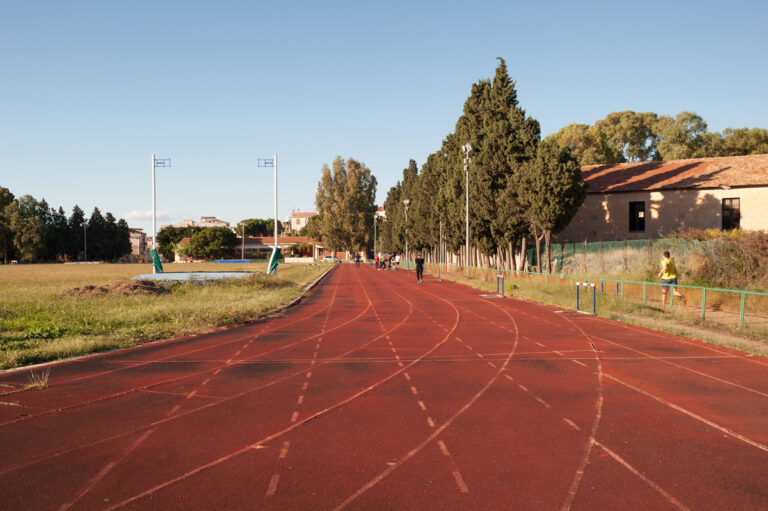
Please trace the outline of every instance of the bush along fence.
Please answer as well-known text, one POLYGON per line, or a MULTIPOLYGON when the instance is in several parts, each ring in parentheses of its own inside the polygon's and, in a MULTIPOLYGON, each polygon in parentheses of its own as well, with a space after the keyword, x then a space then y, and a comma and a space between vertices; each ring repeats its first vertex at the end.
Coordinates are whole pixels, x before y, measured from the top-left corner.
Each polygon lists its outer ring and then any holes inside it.
MULTIPOLYGON (((666 308, 678 314, 708 322, 742 326, 749 325, 768 332, 768 293, 752 291, 716 288, 688 285, 676 285, 668 294, 666 308), (681 303, 680 297, 674 297, 674 289, 684 296, 685 303, 681 303)), ((493 282, 499 274, 507 275, 507 286, 517 279, 538 284, 568 286, 575 288, 576 283, 587 283, 594 284, 599 301, 598 305, 609 300, 631 301, 647 307, 661 308, 662 283, 555 273, 502 270, 492 268, 474 267, 451 264, 442 264, 439 270, 442 274, 460 276, 465 278, 493 282)), ((438 275, 438 264, 432 263, 427 265, 427 271, 434 275, 438 275)))

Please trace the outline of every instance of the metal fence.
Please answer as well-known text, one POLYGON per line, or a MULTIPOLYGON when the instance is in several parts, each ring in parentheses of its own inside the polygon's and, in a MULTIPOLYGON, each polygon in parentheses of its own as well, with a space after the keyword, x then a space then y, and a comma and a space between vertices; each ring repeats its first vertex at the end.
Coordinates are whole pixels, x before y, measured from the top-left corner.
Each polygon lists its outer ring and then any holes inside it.
MULTIPOLYGON (((687 285, 670 286, 685 296, 685 303, 670 290, 666 306, 678 314, 708 322, 727 325, 752 326, 768 332, 768 293, 687 285)), ((519 279, 546 285, 566 285, 574 287, 576 282, 594 283, 599 299, 598 305, 609 300, 621 300, 634 302, 647 307, 662 308, 661 297, 661 283, 618 279, 589 277, 577 274, 500 270, 492 268, 472 267, 444 264, 439 268, 443 274, 462 276, 466 278, 493 282, 498 274, 506 274, 508 283, 519 279)), ((434 275, 438 274, 438 264, 427 264, 427 270, 434 275)), ((654 244, 654 249, 664 244, 654 244)), ((648 250, 647 241, 644 248, 648 250)))

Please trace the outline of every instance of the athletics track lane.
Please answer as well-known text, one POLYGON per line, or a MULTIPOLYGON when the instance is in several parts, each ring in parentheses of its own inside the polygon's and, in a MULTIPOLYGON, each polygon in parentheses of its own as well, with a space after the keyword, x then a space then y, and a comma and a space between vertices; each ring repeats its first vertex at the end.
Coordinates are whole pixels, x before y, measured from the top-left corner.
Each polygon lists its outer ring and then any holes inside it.
MULTIPOLYGON (((300 305, 276 319, 207 336, 52 366, 51 389, 13 393, 25 416, 3 414, 0 443, 7 455, 0 467, 1 486, 14 489, 0 495, 0 507, 47 509, 142 508, 281 509, 332 508, 567 509, 729 508, 756 509, 765 508, 765 362, 738 353, 603 320, 568 314, 524 302, 481 298, 476 290, 430 279, 418 286, 407 272, 380 272, 342 265, 300 305)), ((20 384, 25 374, 2 375, 1 382, 20 384)))

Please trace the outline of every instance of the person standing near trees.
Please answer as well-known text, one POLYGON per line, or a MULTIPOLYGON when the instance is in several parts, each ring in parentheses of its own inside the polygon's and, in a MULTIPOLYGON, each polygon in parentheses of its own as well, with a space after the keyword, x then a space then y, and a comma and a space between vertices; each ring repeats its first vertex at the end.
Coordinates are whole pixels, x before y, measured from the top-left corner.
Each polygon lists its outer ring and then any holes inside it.
POLYGON ((416 274, 417 278, 417 282, 421 283, 423 279, 424 264, 424 260, 420 252, 415 259, 416 274))
MULTIPOLYGON (((676 270, 674 262, 669 251, 664 251, 661 265, 661 269, 658 275, 662 280, 662 297, 661 301, 662 305, 666 304, 667 295, 671 285, 676 286, 678 283, 676 276, 676 270)), ((686 299, 676 288, 673 288, 673 295, 680 298, 684 305, 688 303, 686 299)))

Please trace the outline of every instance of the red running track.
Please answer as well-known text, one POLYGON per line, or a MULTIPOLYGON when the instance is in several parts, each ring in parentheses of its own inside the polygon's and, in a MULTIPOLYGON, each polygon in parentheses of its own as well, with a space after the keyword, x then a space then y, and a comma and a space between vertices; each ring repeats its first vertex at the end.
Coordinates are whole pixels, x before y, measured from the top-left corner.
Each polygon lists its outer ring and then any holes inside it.
POLYGON ((0 509, 575 509, 768 509, 768 362, 764 359, 678 337, 512 299, 484 298, 477 290, 429 277, 417 285, 414 274, 340 265, 301 303, 276 317, 249 326, 51 365, 49 388, 23 390, 29 370, 0 374, 3 392, 0 402, 0 509))

